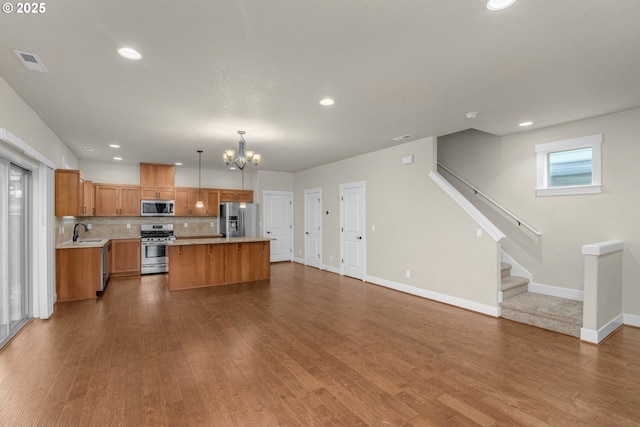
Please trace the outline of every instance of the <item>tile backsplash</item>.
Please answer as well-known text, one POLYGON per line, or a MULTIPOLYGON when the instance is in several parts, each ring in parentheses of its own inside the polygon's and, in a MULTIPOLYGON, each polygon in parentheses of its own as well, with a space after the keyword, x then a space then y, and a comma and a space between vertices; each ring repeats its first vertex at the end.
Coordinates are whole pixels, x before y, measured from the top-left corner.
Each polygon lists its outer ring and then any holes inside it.
POLYGON ((74 223, 81 222, 92 227, 85 233, 84 228, 79 227, 79 239, 100 238, 136 238, 140 236, 140 229, 142 224, 174 224, 174 236, 179 237, 208 236, 218 234, 218 218, 170 217, 127 217, 123 218, 105 217, 56 217, 56 246, 72 240, 74 223))

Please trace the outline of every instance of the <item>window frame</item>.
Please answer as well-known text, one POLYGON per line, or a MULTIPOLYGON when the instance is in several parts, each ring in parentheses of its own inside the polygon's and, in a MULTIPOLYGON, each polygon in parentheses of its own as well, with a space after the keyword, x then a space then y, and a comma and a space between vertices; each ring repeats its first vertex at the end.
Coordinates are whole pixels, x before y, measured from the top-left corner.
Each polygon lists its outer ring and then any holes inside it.
POLYGON ((597 134, 588 136, 540 144, 535 145, 537 171, 536 196, 549 196, 564 195, 587 194, 596 194, 602 192, 602 152, 603 134, 597 134), (575 185, 567 186, 549 187, 549 154, 559 152, 575 150, 581 148, 591 148, 592 156, 592 180, 591 184, 585 185, 575 185))

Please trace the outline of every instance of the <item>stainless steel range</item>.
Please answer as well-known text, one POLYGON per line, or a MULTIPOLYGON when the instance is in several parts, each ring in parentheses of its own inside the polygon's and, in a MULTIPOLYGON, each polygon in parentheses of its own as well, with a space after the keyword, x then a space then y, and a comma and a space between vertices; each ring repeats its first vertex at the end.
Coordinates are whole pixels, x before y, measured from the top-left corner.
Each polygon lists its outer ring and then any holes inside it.
POLYGON ((175 239, 173 232, 173 224, 143 224, 141 227, 141 274, 145 274, 164 273, 168 272, 168 254, 167 243, 175 239))

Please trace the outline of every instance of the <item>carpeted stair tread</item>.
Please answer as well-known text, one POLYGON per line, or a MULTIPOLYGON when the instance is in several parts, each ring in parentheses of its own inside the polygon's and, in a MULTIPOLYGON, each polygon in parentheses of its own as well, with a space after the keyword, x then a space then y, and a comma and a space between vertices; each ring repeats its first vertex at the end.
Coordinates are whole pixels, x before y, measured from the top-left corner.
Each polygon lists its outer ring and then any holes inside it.
POLYGON ((501 289, 503 292, 516 287, 526 285, 529 283, 529 279, 517 276, 509 276, 501 278, 501 289))
POLYGON ((572 300, 528 292, 501 302, 502 316, 509 319, 551 330, 570 335, 579 337, 582 324, 582 316, 583 302, 572 300))

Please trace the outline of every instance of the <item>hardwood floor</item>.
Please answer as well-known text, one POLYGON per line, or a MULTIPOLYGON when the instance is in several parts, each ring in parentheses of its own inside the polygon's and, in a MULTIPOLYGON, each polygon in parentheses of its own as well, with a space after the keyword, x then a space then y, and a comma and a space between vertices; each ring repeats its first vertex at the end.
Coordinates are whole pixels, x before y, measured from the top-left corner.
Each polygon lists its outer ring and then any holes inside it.
POLYGON ((273 264, 271 281, 169 292, 162 276, 112 280, 101 299, 56 304, 52 319, 32 321, 0 354, 0 426, 73 426, 106 425, 315 426, 402 425, 433 426, 506 425, 531 426, 640 425, 640 329, 625 327, 598 348, 577 339, 502 319, 496 319, 295 264, 273 264))

